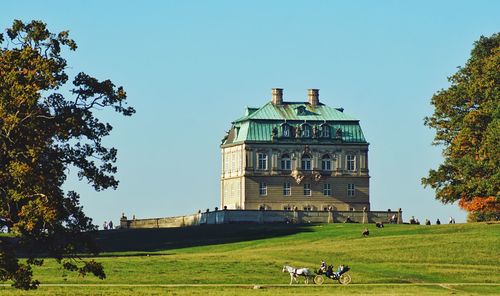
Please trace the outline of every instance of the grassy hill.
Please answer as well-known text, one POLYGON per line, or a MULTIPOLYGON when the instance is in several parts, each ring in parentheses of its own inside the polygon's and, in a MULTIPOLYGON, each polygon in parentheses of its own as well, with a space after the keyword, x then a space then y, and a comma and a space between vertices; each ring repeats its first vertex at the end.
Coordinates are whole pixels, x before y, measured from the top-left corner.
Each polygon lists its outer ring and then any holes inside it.
MULTIPOLYGON (((79 294, 84 295, 127 295, 131 294, 162 295, 169 293, 180 295, 254 295, 297 294, 323 295, 327 293, 389 295, 403 295, 426 294, 433 295, 466 294, 471 295, 500 294, 500 224, 482 224, 430 225, 388 225, 380 230, 369 224, 370 238, 361 237, 361 232, 366 225, 356 224, 288 225, 214 225, 177 229, 119 230, 100 232, 98 240, 103 252, 97 260, 104 264, 108 278, 102 281, 92 277, 83 278, 64 273, 54 261, 48 259, 44 266, 35 270, 36 277, 44 284, 96 284, 100 286, 42 287, 34 293, 28 291, 27 295, 79 294), (321 260, 337 265, 343 262, 351 267, 352 284, 344 287, 330 280, 326 286, 268 287, 264 285, 289 284, 289 275, 281 272, 283 264, 317 269, 321 260), (254 285, 263 285, 263 289, 256 290, 248 289, 254 285), (160 286, 178 284, 183 287, 160 286), (125 284, 135 284, 125 288, 125 284)), ((0 295, 25 295, 5 287, 0 290, 0 295)))

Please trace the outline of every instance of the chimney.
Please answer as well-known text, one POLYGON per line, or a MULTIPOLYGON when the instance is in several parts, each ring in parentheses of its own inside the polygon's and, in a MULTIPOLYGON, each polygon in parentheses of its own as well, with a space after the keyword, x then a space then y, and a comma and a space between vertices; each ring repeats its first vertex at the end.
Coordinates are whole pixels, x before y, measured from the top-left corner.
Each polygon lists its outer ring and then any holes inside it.
POLYGON ((272 91, 272 104, 275 105, 282 105, 283 103, 283 89, 279 88, 273 88, 272 91))
POLYGON ((308 89, 308 101, 310 105, 315 106, 319 105, 319 89, 308 89))

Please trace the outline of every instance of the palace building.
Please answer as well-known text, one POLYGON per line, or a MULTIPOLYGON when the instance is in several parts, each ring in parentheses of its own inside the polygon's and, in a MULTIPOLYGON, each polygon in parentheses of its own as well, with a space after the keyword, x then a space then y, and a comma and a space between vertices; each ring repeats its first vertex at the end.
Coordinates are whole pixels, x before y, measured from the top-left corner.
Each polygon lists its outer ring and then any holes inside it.
POLYGON ((365 139, 358 120, 345 113, 343 108, 329 107, 319 101, 319 89, 308 89, 308 102, 288 102, 283 100, 283 90, 275 87, 272 91, 272 100, 260 108, 247 107, 244 116, 234 121, 230 129, 221 144, 222 168, 221 179, 221 208, 249 210, 354 211, 370 210, 369 189, 368 151, 369 144, 365 139))

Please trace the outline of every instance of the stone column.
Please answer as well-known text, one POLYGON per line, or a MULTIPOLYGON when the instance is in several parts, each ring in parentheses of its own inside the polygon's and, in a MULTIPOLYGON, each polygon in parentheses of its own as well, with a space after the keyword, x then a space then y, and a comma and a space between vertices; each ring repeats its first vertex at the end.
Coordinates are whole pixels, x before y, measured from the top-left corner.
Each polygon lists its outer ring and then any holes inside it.
POLYGON ((330 207, 328 213, 328 223, 334 223, 334 212, 332 207, 330 207))
POLYGON ((299 224, 303 221, 301 221, 301 217, 300 212, 296 206, 294 209, 294 217, 295 223, 299 224))
POLYGON ((369 222, 368 220, 368 216, 367 207, 363 207, 363 219, 362 223, 365 224, 369 222))
POLYGON ((272 167, 271 165, 272 171, 277 171, 278 167, 278 154, 280 153, 270 150, 272 152, 270 152, 272 156, 272 167))
POLYGON ((120 228, 123 229, 129 228, 129 224, 127 218, 124 214, 123 212, 122 215, 120 219, 120 228))

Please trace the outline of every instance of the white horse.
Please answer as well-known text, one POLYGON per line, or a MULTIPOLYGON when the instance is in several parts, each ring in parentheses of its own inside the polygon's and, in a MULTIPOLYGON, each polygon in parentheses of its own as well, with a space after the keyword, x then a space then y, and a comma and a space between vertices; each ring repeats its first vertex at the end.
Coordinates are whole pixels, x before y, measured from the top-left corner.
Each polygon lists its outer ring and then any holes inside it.
POLYGON ((282 271, 283 272, 288 272, 290 275, 290 286, 295 279, 296 284, 297 282, 298 284, 297 276, 299 275, 304 277, 304 283, 308 285, 309 278, 313 277, 315 273, 311 272, 308 268, 295 268, 291 266, 285 265, 284 264, 282 271))

